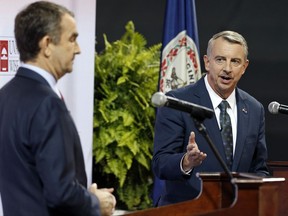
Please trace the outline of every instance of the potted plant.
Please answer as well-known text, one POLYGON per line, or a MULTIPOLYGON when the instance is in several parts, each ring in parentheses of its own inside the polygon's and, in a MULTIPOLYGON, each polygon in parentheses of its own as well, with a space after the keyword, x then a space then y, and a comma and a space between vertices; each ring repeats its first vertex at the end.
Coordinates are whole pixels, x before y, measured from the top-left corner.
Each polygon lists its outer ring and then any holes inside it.
POLYGON ((161 44, 157 44, 148 48, 146 40, 142 35, 135 31, 134 25, 131 20, 126 26, 126 31, 121 39, 112 43, 108 42, 106 35, 104 35, 105 49, 104 51, 95 55, 95 90, 93 146, 94 163, 93 177, 100 187, 114 187, 117 200, 117 207, 124 208, 128 210, 137 210, 147 208, 152 206, 151 193, 153 182, 153 175, 151 169, 152 150, 154 133, 155 110, 151 105, 150 100, 153 93, 157 90, 160 62, 160 52, 161 44))

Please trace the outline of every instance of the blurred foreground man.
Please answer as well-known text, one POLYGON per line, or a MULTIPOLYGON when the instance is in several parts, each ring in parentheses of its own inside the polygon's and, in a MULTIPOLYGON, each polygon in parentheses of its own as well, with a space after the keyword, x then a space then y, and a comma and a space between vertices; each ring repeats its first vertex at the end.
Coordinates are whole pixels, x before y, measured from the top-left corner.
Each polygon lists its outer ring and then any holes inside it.
POLYGON ((22 64, 15 77, 0 90, 0 187, 4 216, 34 216, 75 215, 89 216, 104 215, 112 215, 116 204, 115 198, 112 194, 114 188, 104 189, 98 189, 96 184, 90 185, 90 191, 86 190, 87 182, 81 145, 77 130, 56 86, 57 81, 67 73, 71 72, 73 68, 73 62, 75 55, 80 54, 80 48, 77 42, 78 33, 73 13, 64 7, 51 2, 39 1, 29 5, 16 15, 14 32, 22 64))

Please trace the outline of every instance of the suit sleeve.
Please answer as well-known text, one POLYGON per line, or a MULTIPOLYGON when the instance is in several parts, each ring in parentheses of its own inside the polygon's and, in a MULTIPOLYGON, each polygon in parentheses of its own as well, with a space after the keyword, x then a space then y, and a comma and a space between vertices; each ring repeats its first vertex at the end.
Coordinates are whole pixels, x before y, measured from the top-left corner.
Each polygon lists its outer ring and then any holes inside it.
MULTIPOLYGON (((157 116, 155 126, 154 150, 153 161, 153 170, 157 177, 164 180, 184 180, 191 177, 189 175, 185 175, 181 170, 180 166, 181 160, 185 153, 186 145, 188 144, 188 140, 185 139, 187 131, 187 128, 182 115, 185 115, 185 113, 165 107, 162 107, 157 110, 157 116)), ((187 113, 187 118, 191 118, 190 117, 187 113)))
POLYGON ((259 122, 258 140, 254 153, 251 165, 249 172, 258 174, 260 176, 264 176, 262 177, 268 176, 270 175, 268 169, 266 162, 267 160, 268 155, 267 154, 267 150, 265 134, 265 117, 264 108, 260 103, 259 121, 255 121, 258 122, 259 122))
POLYGON ((59 98, 46 98, 40 105, 34 115, 30 130, 31 147, 35 156, 35 162, 40 180, 43 185, 43 193, 47 203, 50 212, 56 213, 63 215, 82 215, 93 216, 100 215, 100 211, 99 202, 96 196, 88 192, 84 184, 78 179, 86 179, 83 157, 79 136, 72 119, 64 103, 59 98), (80 173, 76 170, 82 170, 84 173, 80 173))

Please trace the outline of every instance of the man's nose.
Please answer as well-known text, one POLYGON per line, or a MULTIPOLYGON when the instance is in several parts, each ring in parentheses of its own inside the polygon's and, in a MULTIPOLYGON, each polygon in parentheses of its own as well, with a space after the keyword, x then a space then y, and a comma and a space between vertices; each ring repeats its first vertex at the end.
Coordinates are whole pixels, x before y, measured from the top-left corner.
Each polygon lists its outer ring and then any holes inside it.
POLYGON ((224 66, 223 70, 227 72, 231 72, 232 70, 232 66, 231 61, 226 61, 225 65, 224 66))

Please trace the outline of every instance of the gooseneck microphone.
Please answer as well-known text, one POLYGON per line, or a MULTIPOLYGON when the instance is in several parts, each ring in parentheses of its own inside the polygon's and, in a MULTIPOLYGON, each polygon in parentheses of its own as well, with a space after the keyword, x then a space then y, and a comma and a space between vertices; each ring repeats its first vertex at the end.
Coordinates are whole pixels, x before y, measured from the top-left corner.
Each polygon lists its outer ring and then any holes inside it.
POLYGON ((279 104, 278 102, 274 101, 272 102, 268 105, 268 109, 270 113, 275 114, 281 113, 284 114, 288 114, 288 105, 279 104))
POLYGON ((188 113, 193 117, 202 121, 206 118, 212 118, 214 114, 213 110, 206 107, 202 106, 192 103, 178 99, 173 97, 167 96, 164 93, 160 92, 156 92, 152 97, 151 101, 154 107, 162 107, 164 106, 188 113))

